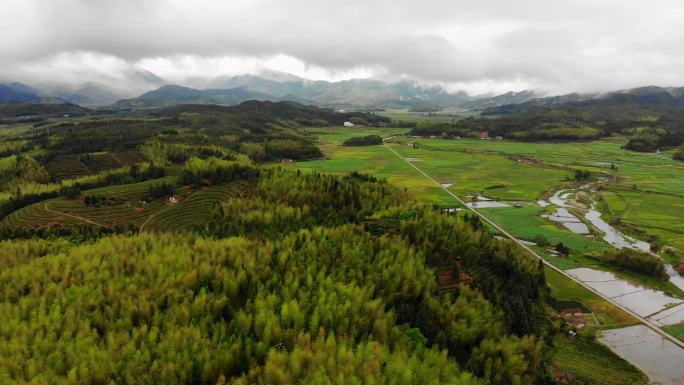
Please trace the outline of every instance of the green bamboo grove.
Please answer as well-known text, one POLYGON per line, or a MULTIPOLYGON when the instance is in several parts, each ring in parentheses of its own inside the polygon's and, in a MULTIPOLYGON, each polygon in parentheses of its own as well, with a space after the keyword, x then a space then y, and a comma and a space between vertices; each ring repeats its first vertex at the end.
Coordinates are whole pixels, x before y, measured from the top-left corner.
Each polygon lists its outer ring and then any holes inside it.
POLYGON ((103 236, 95 241, 75 242, 60 238, 3 241, 0 245, 0 384, 488 384, 539 384, 547 381, 543 317, 545 290, 543 270, 513 245, 474 228, 472 224, 416 205, 406 193, 380 180, 358 174, 341 177, 276 169, 256 169, 215 161, 199 166, 197 159, 179 178, 194 184, 243 183, 241 193, 214 206, 209 224, 182 234, 147 232, 103 236), (437 270, 457 263, 474 278, 448 294, 439 289, 437 270))

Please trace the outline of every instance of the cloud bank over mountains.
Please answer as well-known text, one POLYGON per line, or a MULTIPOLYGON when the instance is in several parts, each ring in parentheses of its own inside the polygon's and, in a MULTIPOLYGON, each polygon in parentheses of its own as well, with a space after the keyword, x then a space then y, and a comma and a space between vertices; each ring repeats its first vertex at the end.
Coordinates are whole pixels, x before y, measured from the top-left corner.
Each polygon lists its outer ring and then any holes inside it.
POLYGON ((0 80, 15 80, 34 84, 42 82, 97 82, 135 93, 156 87, 156 76, 166 82, 206 88, 217 77, 279 70, 306 78, 335 81, 353 78, 372 78, 394 81, 404 78, 477 94, 536 89, 552 93, 604 91, 650 84, 666 86, 684 85, 684 3, 666 0, 653 3, 614 1, 550 1, 537 0, 472 2, 431 0, 412 2, 348 0, 344 2, 289 0, 212 1, 110 0, 0 0, 6 17, 0 27, 0 80))

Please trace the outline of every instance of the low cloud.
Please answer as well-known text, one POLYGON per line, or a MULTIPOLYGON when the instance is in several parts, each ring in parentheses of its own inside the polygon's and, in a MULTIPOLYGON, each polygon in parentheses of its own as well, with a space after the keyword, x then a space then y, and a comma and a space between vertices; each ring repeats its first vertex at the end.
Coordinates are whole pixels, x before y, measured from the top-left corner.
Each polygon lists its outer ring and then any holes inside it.
POLYGON ((530 88, 551 92, 598 91, 644 85, 684 85, 684 23, 684 4, 676 1, 660 1, 654 4, 613 1, 485 1, 475 2, 426 0, 409 4, 392 1, 348 0, 344 2, 291 0, 208 1, 152 0, 1 0, 5 17, 0 27, 0 76, 3 80, 76 82, 90 80, 121 87, 151 87, 130 74, 148 70, 170 82, 200 86, 219 76, 275 70, 315 79, 338 80, 355 77, 394 79, 404 77, 474 93, 497 92, 530 88))

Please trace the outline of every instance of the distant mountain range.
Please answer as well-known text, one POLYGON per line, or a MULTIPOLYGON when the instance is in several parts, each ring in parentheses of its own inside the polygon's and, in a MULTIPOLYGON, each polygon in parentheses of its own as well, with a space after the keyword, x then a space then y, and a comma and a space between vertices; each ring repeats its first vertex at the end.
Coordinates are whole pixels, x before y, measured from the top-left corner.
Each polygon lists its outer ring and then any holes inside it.
POLYGON ((450 93, 439 87, 424 87, 415 82, 404 81, 395 83, 387 83, 375 80, 355 79, 337 82, 317 81, 291 78, 283 81, 277 81, 254 75, 243 75, 227 78, 217 78, 211 84, 212 89, 200 90, 174 85, 168 85, 142 95, 137 98, 118 102, 117 106, 138 108, 161 107, 181 102, 186 103, 196 103, 235 104, 249 99, 279 101, 291 101, 322 106, 368 108, 379 107, 409 107, 425 104, 444 106, 456 106, 473 98, 462 92, 450 93))
POLYGON ((605 93, 585 94, 572 93, 564 95, 536 98, 520 103, 511 103, 491 107, 484 110, 483 114, 504 114, 517 112, 537 107, 552 107, 556 106, 577 107, 589 107, 634 106, 667 108, 684 107, 684 87, 667 87, 647 86, 642 87, 605 93))
POLYGON ((104 105, 111 104, 124 97, 125 93, 113 89, 105 85, 91 82, 85 83, 75 86, 62 83, 42 83, 34 87, 28 86, 21 83, 14 82, 10 83, 0 84, 0 103, 15 102, 50 103, 70 103, 88 106, 89 105, 104 105))
POLYGON ((215 78, 207 84, 207 89, 199 89, 178 85, 164 84, 163 80, 149 72, 130 74, 135 77, 134 83, 158 88, 133 98, 126 91, 118 90, 101 83, 90 82, 77 85, 49 82, 29 86, 19 83, 3 83, 0 88, 0 102, 66 102, 89 106, 115 104, 116 107, 137 109, 162 107, 180 103, 212 104, 233 105, 250 99, 274 101, 290 101, 321 106, 345 108, 408 108, 425 105, 444 107, 456 107, 468 102, 467 107, 486 107, 509 103, 523 102, 539 95, 533 92, 509 93, 495 97, 484 98, 482 104, 477 104, 479 99, 462 92, 449 92, 438 86, 425 86, 415 81, 407 80, 391 83, 370 79, 354 79, 336 82, 307 80, 291 74, 273 71, 267 71, 257 75, 224 76, 215 78))
POLYGON ((147 71, 137 71, 126 75, 143 89, 157 88, 132 98, 131 90, 123 91, 100 83, 88 82, 77 85, 49 82, 29 86, 16 82, 0 84, 0 102, 71 103, 87 106, 110 105, 120 109, 139 109, 158 108, 181 104, 204 104, 235 105, 248 100, 277 101, 293 101, 298 103, 343 109, 404 108, 429 111, 455 107, 483 109, 486 114, 508 113, 534 107, 548 107, 564 104, 602 106, 625 104, 670 107, 684 106, 684 88, 650 86, 606 93, 581 94, 577 93, 555 96, 545 96, 536 91, 507 92, 499 95, 482 97, 472 96, 462 92, 449 92, 438 86, 426 86, 410 79, 391 83, 370 79, 354 79, 336 82, 315 81, 276 71, 264 72, 258 75, 221 76, 206 84, 209 89, 199 89, 178 85, 164 84, 164 80, 147 71))
POLYGON ((181 104, 204 104, 235 105, 248 100, 274 100, 270 95, 252 91, 242 87, 227 89, 215 89, 201 90, 175 85, 165 85, 155 90, 147 92, 137 98, 121 100, 115 103, 116 107, 132 109, 157 108, 181 104))
POLYGON ((0 103, 13 102, 56 103, 71 103, 86 106, 109 105, 119 100, 134 96, 143 90, 147 90, 164 85, 165 81, 149 71, 143 70, 132 70, 124 74, 121 84, 134 84, 131 88, 121 85, 113 87, 103 83, 89 81, 77 84, 72 84, 51 81, 28 85, 16 82, 0 83, 0 103))

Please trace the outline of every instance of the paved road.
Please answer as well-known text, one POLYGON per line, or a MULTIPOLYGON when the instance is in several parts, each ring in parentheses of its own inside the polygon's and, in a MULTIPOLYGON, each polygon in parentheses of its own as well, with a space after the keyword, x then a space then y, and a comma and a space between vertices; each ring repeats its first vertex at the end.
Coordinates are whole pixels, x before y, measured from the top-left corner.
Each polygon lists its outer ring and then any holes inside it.
MULTIPOLYGON (((535 257, 539 259, 547 266, 568 278, 576 282, 588 290, 627 313, 651 329, 681 348, 684 349, 684 343, 663 330, 646 318, 642 317, 612 300, 571 275, 549 263, 533 250, 518 239, 513 236, 505 230, 472 207, 469 207, 463 200, 443 186, 415 165, 409 161, 385 143, 382 144, 390 151, 408 164, 432 182, 439 187, 469 210, 478 216, 503 234, 535 257)), ((385 140, 390 139, 391 137, 383 139, 385 140)))

